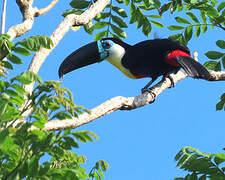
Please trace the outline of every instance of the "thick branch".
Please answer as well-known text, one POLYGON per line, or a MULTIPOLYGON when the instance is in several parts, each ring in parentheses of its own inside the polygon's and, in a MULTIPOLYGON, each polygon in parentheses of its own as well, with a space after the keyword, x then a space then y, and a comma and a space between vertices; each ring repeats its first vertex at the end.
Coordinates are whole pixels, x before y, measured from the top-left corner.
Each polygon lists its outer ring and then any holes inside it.
MULTIPOLYGON (((41 48, 35 55, 33 58, 28 70, 37 74, 41 66, 47 57, 60 41, 73 25, 74 26, 84 25, 88 23, 99 13, 104 10, 104 9, 110 1, 111 0, 98 0, 97 2, 93 4, 90 8, 80 15, 71 14, 71 15, 66 16, 56 29, 52 34, 51 37, 50 37, 54 44, 54 45, 55 46, 50 49, 41 48)), ((29 85, 25 86, 25 89, 28 93, 32 93, 34 83, 29 85)), ((30 109, 23 113, 24 117, 28 116, 32 110, 33 109, 30 109)), ((21 119, 21 122, 25 120, 21 119)))
MULTIPOLYGON (((135 97, 120 97, 122 96, 115 97, 92 109, 90 114, 86 113, 81 114, 78 118, 69 119, 63 120, 54 120, 49 122, 45 124, 45 130, 59 130, 67 128, 75 128, 93 121, 103 116, 113 112, 117 110, 130 110, 138 108, 146 105, 152 102, 153 101, 153 97, 149 93, 145 93, 135 97)), ((165 90, 171 86, 171 82, 170 80, 166 78, 166 79, 162 81, 157 84, 152 88, 152 92, 156 95, 156 97, 162 93, 165 90)), ((210 71, 210 77, 211 75, 210 81, 225 81, 225 71, 218 72, 212 71, 210 71)), ((172 74, 171 76, 173 79, 174 83, 176 83, 181 80, 187 77, 186 73, 182 70, 181 70, 176 74, 172 74)))
MULTIPOLYGON (((37 52, 33 58, 28 70, 37 74, 41 66, 47 57, 51 52, 57 45, 64 36, 70 29, 73 25, 74 26, 84 25, 88 23, 99 13, 104 10, 104 9, 110 1, 111 0, 98 0, 97 2, 93 4, 90 8, 80 15, 71 14, 65 17, 65 18, 59 25, 56 30, 52 33, 51 37, 50 37, 54 44, 54 45, 55 46, 50 49, 46 49, 42 48, 37 52)), ((31 92, 33 88, 33 85, 29 85, 31 86, 26 86, 26 88, 27 92, 31 92)))
POLYGON ((13 40, 15 38, 20 36, 24 34, 31 29, 34 22, 34 8, 32 8, 33 0, 16 0, 16 2, 19 7, 23 17, 23 22, 20 24, 16 24, 18 25, 13 26, 8 30, 7 34, 10 35, 11 38, 9 39, 13 40))

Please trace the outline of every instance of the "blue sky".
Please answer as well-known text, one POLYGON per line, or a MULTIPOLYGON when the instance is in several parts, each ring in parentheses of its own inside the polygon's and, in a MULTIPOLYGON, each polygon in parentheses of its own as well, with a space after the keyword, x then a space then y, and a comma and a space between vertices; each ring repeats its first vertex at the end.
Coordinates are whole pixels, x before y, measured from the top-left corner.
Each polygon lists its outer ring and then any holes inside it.
MULTIPOLYGON (((101 138, 93 143, 84 144, 80 144, 80 149, 75 149, 75 153, 87 155, 87 163, 85 167, 91 168, 97 160, 102 159, 106 160, 111 166, 106 174, 105 180, 135 180, 139 179, 158 180, 169 180, 184 174, 183 171, 176 168, 174 158, 177 152, 184 146, 191 146, 205 152, 223 152, 224 142, 225 137, 224 130, 225 124, 224 111, 215 111, 215 106, 224 90, 224 82, 209 82, 202 80, 196 80, 191 78, 188 78, 176 84, 175 88, 171 88, 165 91, 156 99, 155 103, 130 111, 118 111, 101 118, 91 123, 76 129, 79 130, 91 130, 101 138)), ((145 79, 135 80, 129 79, 107 62, 103 62, 77 70, 66 75, 63 80, 63 86, 69 88, 73 93, 75 103, 90 109, 115 96, 136 96, 140 94, 140 90, 150 79, 145 79)), ((39 72, 39 74, 43 80, 58 80, 58 67, 65 57, 78 48, 92 41, 94 37, 87 34, 82 30, 74 32, 71 29, 64 38, 48 57, 39 72)), ((36 18, 33 28, 26 36, 37 35, 41 34, 46 35, 50 35, 62 20, 61 14, 64 10, 69 9, 69 1, 59 1, 55 7, 45 15, 36 18)), ((198 38, 193 38, 188 45, 192 52, 196 50, 199 54, 199 59, 200 63, 204 63, 207 59, 204 53, 210 50, 219 50, 215 45, 216 40, 224 38, 224 31, 217 29, 213 30, 209 29, 207 33, 203 34, 198 38)), ((126 29, 127 37, 126 42, 132 44, 148 39, 152 39, 155 32, 159 38, 165 38, 174 33, 165 29, 154 28, 149 38, 145 36, 137 29, 135 24, 126 29)), ((6 29, 22 20, 19 10, 14 1, 8 1, 6 25, 6 29)), ((32 57, 24 58, 24 65, 15 67, 16 71, 11 73, 12 76, 27 69, 32 57)), ((174 18, 168 14, 161 21, 167 26, 175 23, 174 18)), ((39 8, 44 7, 50 2, 42 0, 34 4, 39 8)), ((25 36, 18 38, 22 40, 25 36)))

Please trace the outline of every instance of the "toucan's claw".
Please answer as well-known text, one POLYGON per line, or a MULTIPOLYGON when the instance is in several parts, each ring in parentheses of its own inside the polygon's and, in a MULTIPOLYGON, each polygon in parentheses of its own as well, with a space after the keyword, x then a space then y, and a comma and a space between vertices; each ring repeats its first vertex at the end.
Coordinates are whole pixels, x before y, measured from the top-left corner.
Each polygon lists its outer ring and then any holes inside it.
POLYGON ((171 75, 166 75, 168 76, 164 76, 163 79, 168 78, 170 80, 171 84, 169 88, 171 88, 175 87, 175 84, 173 78, 172 79, 171 75))
POLYGON ((152 89, 150 88, 142 88, 141 90, 142 94, 146 93, 146 92, 150 94, 151 95, 153 99, 150 103, 150 104, 154 102, 155 100, 156 95, 153 91, 152 93, 152 89))

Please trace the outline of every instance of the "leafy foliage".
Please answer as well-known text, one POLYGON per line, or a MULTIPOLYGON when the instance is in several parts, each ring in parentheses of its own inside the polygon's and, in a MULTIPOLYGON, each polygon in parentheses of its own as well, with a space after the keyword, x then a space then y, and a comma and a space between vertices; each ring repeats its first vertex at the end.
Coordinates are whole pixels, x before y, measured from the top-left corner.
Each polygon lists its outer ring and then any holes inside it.
POLYGON ((210 179, 214 180, 216 179, 221 180, 225 178, 225 172, 224 174, 225 169, 224 165, 225 159, 225 154, 223 153, 218 154, 212 153, 214 154, 200 152, 200 151, 191 147, 185 147, 176 155, 175 160, 177 161, 177 165, 180 169, 184 169, 192 174, 189 174, 183 178, 175 178, 175 180, 187 180, 185 179, 192 180, 203 180, 210 179))
MULTIPOLYGON (((126 38, 126 34, 123 28, 127 28, 128 26, 127 24, 128 14, 125 9, 121 8, 123 2, 126 6, 130 5, 130 19, 129 24, 137 22, 137 29, 142 28, 142 32, 147 36, 149 36, 151 32, 153 25, 159 28, 164 28, 163 24, 157 21, 151 19, 157 19, 162 17, 158 13, 159 7, 160 9, 161 4, 159 0, 148 1, 144 0, 143 2, 140 0, 133 1, 125 0, 118 0, 115 2, 117 3, 113 2, 105 8, 104 12, 102 12, 95 17, 94 21, 84 26, 84 30, 91 35, 95 30, 99 31, 95 34, 95 40, 97 40, 110 35, 111 36, 119 38, 126 38), (148 11, 152 11, 153 15, 148 15, 143 12, 150 12, 148 11)), ((87 1, 73 0, 70 4, 73 9, 67 10, 62 14, 64 17, 69 14, 81 14, 84 10, 90 6, 91 1, 87 1)))
MULTIPOLYGON (((67 177, 67 179, 89 179, 91 178, 102 179, 95 174, 88 174, 87 170, 82 167, 86 160, 85 156, 72 153, 71 150, 79 147, 78 141, 84 143, 91 142, 98 137, 93 133, 89 131, 80 131, 74 132, 70 129, 55 131, 45 131, 43 128, 48 121, 56 118, 60 120, 69 119, 87 110, 82 107, 76 105, 73 101, 72 93, 67 89, 61 87, 61 82, 55 81, 49 81, 43 82, 39 76, 29 71, 20 74, 8 80, 1 80, 0 83, 0 146, 0 179, 61 179, 67 177), (32 83, 36 83, 35 87, 30 95, 25 91, 24 86, 32 83), (30 111, 28 116, 24 118, 24 112, 30 111), (45 156, 49 156, 49 160, 45 160, 45 156), (19 120, 21 123, 14 125, 19 120), (23 123, 22 119, 26 120, 26 123, 23 123)), ((49 38, 45 36, 34 36, 21 41, 14 45, 9 39, 10 37, 6 35, 1 35, 0 40, 1 60, 2 70, 6 68, 13 69, 13 64, 21 64, 22 60, 13 54, 13 52, 26 56, 31 54, 31 51, 38 51, 41 47, 50 48, 53 44, 49 38), (10 62, 2 60, 5 56, 10 62)), ((104 172, 109 166, 104 160, 100 160, 95 165, 91 172, 96 170, 104 178, 101 168, 104 172)), ((6 74, 1 73, 2 76, 6 74)))

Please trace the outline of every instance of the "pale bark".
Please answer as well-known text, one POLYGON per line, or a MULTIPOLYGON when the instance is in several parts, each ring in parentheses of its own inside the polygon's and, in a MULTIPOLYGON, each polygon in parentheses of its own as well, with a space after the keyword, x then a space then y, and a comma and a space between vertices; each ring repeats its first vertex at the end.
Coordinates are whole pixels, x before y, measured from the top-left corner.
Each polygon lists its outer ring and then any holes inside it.
POLYGON ((15 38, 23 35, 30 30, 31 30, 32 27, 34 22, 34 18, 36 15, 36 17, 44 14, 50 10, 57 2, 59 0, 53 0, 47 7, 40 10, 38 8, 34 7, 33 6, 33 0, 16 0, 16 2, 19 7, 23 17, 23 19, 22 23, 16 25, 9 28, 7 34, 10 35, 10 40, 16 39, 15 38))
MULTIPOLYGON (((67 128, 76 128, 83 125, 91 122, 103 116, 111 113, 118 110, 130 110, 142 107, 143 106, 147 105, 153 101, 154 99, 151 94, 146 92, 146 93, 139 95, 135 97, 120 97, 122 96, 115 97, 111 99, 92 109, 90 114, 88 113, 84 113, 72 119, 58 120, 53 120, 45 124, 44 130, 61 130, 67 128)), ((152 88, 152 92, 156 95, 156 97, 162 93, 164 91, 171 86, 171 81, 167 78, 157 84, 152 88)), ((210 71, 210 81, 225 81, 225 71, 216 72, 214 71, 210 71)), ((176 83, 181 80, 187 77, 187 74, 182 70, 179 71, 179 72, 175 74, 170 74, 173 79, 174 83, 176 83)), ((34 127, 31 129, 35 129, 34 127)))

